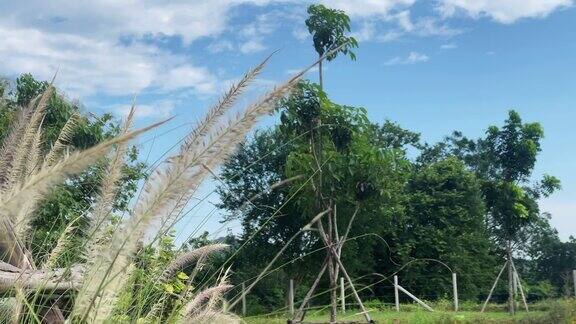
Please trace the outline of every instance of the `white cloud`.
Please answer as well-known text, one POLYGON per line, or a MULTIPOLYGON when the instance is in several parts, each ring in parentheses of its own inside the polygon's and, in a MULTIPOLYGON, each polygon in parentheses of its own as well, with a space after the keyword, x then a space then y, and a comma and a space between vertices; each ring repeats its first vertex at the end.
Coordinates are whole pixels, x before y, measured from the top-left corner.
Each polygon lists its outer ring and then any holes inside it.
POLYGON ((384 34, 376 38, 376 40, 383 42, 388 42, 393 41, 398 39, 406 33, 399 31, 389 31, 384 34))
POLYGON ((410 12, 409 10, 405 10, 395 15, 395 17, 398 21, 399 26, 404 30, 409 32, 413 30, 414 26, 411 20, 410 16, 410 12))
POLYGON ((106 40, 98 40, 76 35, 56 33, 47 33, 34 29, 7 28, 0 25, 0 57, 3 63, 0 69, 1 74, 16 75, 23 72, 31 72, 39 79, 49 79, 58 69, 57 85, 71 96, 88 96, 98 93, 113 95, 133 94, 148 88, 161 88, 167 90, 174 90, 178 88, 189 88, 202 93, 210 92, 211 88, 210 83, 214 81, 210 73, 205 69, 191 65, 185 57, 166 53, 153 46, 136 43, 128 45, 122 45, 106 40), (186 70, 186 74, 180 73, 186 70))
MULTIPOLYGON (((297 69, 297 68, 295 69, 291 69, 285 70, 285 73, 289 75, 294 75, 302 71, 302 69, 297 69)), ((315 66, 307 71, 306 73, 308 74, 313 73, 317 73, 319 69, 317 66, 315 66)), ((327 67, 324 67, 323 69, 324 71, 330 68, 327 67)))
POLYGON ((378 35, 377 31, 372 34, 377 35, 373 39, 377 41, 386 42, 397 40, 404 36, 408 36, 410 35, 424 37, 429 37, 434 36, 448 38, 458 35, 464 32, 463 30, 451 27, 446 23, 435 17, 420 17, 412 21, 407 10, 391 17, 390 20, 397 21, 399 28, 386 31, 384 34, 378 35))
MULTIPOLYGON (((135 117, 139 118, 164 119, 170 117, 172 112, 175 107, 176 103, 170 100, 159 100, 144 104, 140 104, 136 103, 135 108, 135 117)), ((122 105, 115 105, 108 108, 108 110, 122 117, 126 117, 131 109, 131 104, 124 104, 122 105)))
POLYGON ((197 0, 193 1, 177 0, 168 2, 149 0, 134 0, 124 1, 102 0, 97 1, 39 0, 27 1, 1 1, 0 6, 0 17, 5 25, 22 25, 31 26, 49 32, 71 32, 96 38, 116 39, 120 36, 179 36, 187 43, 201 37, 218 35, 225 29, 228 17, 227 13, 235 5, 242 3, 259 3, 263 1, 239 0, 197 0))
POLYGON ((310 37, 309 31, 302 25, 298 25, 297 27, 296 25, 292 31, 292 35, 298 40, 301 41, 305 40, 310 37))
POLYGON ((398 65, 413 64, 425 62, 429 60, 429 58, 427 55, 417 52, 410 52, 407 57, 400 57, 398 56, 391 59, 385 62, 384 65, 390 66, 394 65, 398 65))
POLYGON ((446 17, 452 16, 461 11, 474 18, 486 16, 498 22, 506 24, 512 23, 521 18, 536 18, 543 17, 560 8, 573 5, 573 0, 440 0, 439 11, 446 17))
POLYGON ((214 93, 216 89, 216 85, 215 79, 206 68, 196 67, 186 64, 181 64, 183 65, 173 67, 166 71, 166 72, 159 75, 156 86, 162 89, 169 91, 188 88, 193 85, 194 89, 201 93, 214 93))
POLYGON ((413 32, 414 33, 419 36, 426 37, 430 36, 451 37, 461 34, 463 30, 451 27, 445 23, 434 17, 421 17, 415 24, 413 32))
POLYGON ((391 11, 396 9, 409 7, 413 5, 416 0, 357 0, 353 1, 347 0, 322 0, 320 2, 330 7, 343 10, 352 17, 376 17, 374 16, 388 17, 391 11))
POLYGON ((259 41, 257 40, 251 40, 241 44, 239 48, 242 53, 247 54, 255 53, 263 50, 267 48, 259 41))
POLYGON ((368 41, 374 38, 376 31, 375 26, 373 21, 368 20, 362 23, 358 31, 357 31, 351 34, 358 42, 368 41))
POLYGON ((207 48, 209 52, 214 53, 218 53, 228 51, 232 51, 234 48, 233 44, 229 41, 223 40, 225 41, 217 41, 210 44, 207 48))
POLYGON ((456 44, 452 43, 447 43, 449 44, 444 44, 440 46, 440 49, 444 50, 448 50, 455 49, 458 47, 456 44))

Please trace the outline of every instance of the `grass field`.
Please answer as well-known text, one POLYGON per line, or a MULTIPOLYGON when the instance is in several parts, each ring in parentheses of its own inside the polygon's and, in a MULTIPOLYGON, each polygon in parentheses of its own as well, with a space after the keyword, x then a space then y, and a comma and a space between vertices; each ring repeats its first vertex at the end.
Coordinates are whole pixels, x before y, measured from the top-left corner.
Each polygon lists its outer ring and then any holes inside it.
MULTIPOLYGON (((506 311, 488 311, 484 313, 469 310, 458 312, 443 310, 438 310, 431 312, 421 309, 412 309, 408 311, 396 312, 392 310, 374 310, 370 312, 371 318, 377 323, 544 323, 576 323, 576 302, 573 300, 559 300, 536 304, 530 312, 520 311, 514 316, 510 316, 506 311)), ((255 316, 244 318, 245 323, 252 324, 278 324, 287 322, 287 317, 269 317, 255 316)), ((343 323, 348 322, 353 322, 364 323, 364 317, 356 314, 352 311, 345 314, 339 314, 338 320, 343 323)), ((306 323, 328 323, 328 313, 316 314, 311 313, 306 319, 306 323)))
MULTIPOLYGON (((457 323, 461 322, 465 323, 469 322, 474 323, 514 323, 518 322, 523 323, 547 323, 545 320, 547 313, 543 311, 539 311, 527 313, 520 313, 513 317, 503 312, 492 312, 481 314, 477 312, 437 312, 431 313, 426 311, 406 312, 387 312, 377 311, 371 313, 372 319, 378 323, 457 323)), ((245 322, 251 324, 274 324, 287 323, 286 318, 282 317, 250 317, 245 319, 245 322)), ((350 314, 346 314, 337 318, 342 322, 364 322, 363 316, 350 314)), ((327 323, 329 318, 327 314, 306 317, 306 322, 317 323, 327 323)))

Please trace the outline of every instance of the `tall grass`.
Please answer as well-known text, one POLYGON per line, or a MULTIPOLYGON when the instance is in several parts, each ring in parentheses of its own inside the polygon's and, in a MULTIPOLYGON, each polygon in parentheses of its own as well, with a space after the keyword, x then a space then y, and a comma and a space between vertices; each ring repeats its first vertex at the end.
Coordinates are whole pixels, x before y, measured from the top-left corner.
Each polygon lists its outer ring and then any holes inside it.
POLYGON ((3 321, 9 319, 13 322, 97 323, 127 321, 187 323, 198 322, 238 321, 235 316, 224 311, 221 297, 231 287, 227 280, 230 269, 224 269, 212 280, 202 280, 203 285, 197 285, 196 280, 208 263, 211 254, 227 248, 220 244, 172 255, 168 258, 162 255, 162 240, 180 218, 188 201, 210 172, 227 158, 261 117, 272 112, 277 101, 288 94, 306 70, 270 91, 233 117, 230 111, 236 100, 259 74, 268 60, 267 57, 261 64, 249 71, 225 93, 183 140, 177 153, 165 159, 145 182, 142 193, 134 203, 128 215, 119 222, 113 222, 113 201, 117 193, 128 142, 165 122, 158 123, 141 129, 130 130, 136 106, 132 108, 119 135, 86 150, 75 150, 68 145, 78 116, 73 114, 63 128, 51 150, 42 153, 41 142, 47 100, 55 90, 51 85, 27 107, 23 107, 9 134, 1 145, 0 158, 0 247, 4 254, 0 269, 0 286, 5 296, 1 299, 3 321), (101 182, 101 189, 89 213, 90 222, 88 234, 80 249, 86 261, 61 269, 55 269, 56 261, 69 247, 76 224, 74 219, 69 223, 45 261, 35 260, 29 250, 30 232, 36 208, 53 188, 92 165, 104 161, 108 164, 101 182), (149 247, 148 235, 151 231, 159 252, 150 258, 149 268, 144 271, 139 263, 149 247), (46 296, 51 297, 45 309, 35 307, 35 303, 46 296))

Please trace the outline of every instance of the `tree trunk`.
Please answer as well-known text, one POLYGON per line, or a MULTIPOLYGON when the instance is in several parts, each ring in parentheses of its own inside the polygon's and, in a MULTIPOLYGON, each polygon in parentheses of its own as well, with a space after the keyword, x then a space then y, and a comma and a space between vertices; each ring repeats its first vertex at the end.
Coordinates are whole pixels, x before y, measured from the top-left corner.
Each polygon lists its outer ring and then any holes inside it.
MULTIPOLYGON (((36 266, 29 250, 24 247, 16 236, 10 220, 4 220, 1 228, 0 233, 4 235, 5 239, 2 243, 4 244, 9 257, 9 262, 14 266, 21 269, 35 271, 36 266)), ((64 323, 65 319, 58 305, 56 300, 46 311, 43 317, 42 321, 48 323, 64 323)), ((17 306, 21 309, 23 307, 17 306)))
POLYGON ((512 251, 511 242, 512 241, 508 240, 507 245, 507 250, 508 272, 508 302, 510 316, 515 314, 514 303, 514 274, 512 266, 512 251))
POLYGON ((22 288, 25 292, 32 292, 45 291, 50 294, 56 293, 60 293, 73 290, 79 290, 81 283, 81 273, 80 268, 47 270, 22 270, 11 267, 4 267, 5 264, 1 263, 3 270, 0 270, 0 294, 13 293, 16 287, 22 288))
MULTIPOLYGON (((319 69, 319 81, 320 89, 323 90, 323 62, 324 61, 320 60, 318 65, 319 69)), ((321 56, 320 57, 321 59, 321 56)))
POLYGON ((334 231, 333 229, 334 225, 332 219, 333 210, 328 218, 328 240, 329 248, 327 249, 328 255, 329 283, 330 293, 330 323, 335 323, 337 315, 337 283, 336 272, 335 265, 337 268, 337 264, 335 262, 333 254, 331 252, 331 247, 334 241, 334 231))

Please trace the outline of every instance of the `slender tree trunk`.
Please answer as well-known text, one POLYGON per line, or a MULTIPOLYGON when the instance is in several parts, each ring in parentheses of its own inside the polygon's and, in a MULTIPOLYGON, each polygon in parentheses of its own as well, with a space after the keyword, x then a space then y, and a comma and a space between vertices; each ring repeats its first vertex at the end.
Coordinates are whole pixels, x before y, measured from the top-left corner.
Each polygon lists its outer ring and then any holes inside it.
MULTIPOLYGON (((323 90, 323 62, 324 61, 320 60, 318 65, 319 69, 319 81, 320 89, 323 90)), ((321 58, 321 54, 319 57, 321 58)))
POLYGON ((335 262, 333 253, 331 253, 332 245, 334 241, 334 225, 332 219, 332 214, 330 214, 328 218, 328 240, 329 248, 327 249, 328 255, 328 259, 330 296, 330 302, 331 306, 330 311, 330 323, 335 323, 337 314, 337 286, 336 269, 337 265, 335 262))
POLYGON ((508 302, 510 316, 515 314, 514 303, 514 274, 512 266, 512 249, 511 242, 512 241, 508 240, 507 245, 507 249, 508 271, 508 302))

